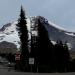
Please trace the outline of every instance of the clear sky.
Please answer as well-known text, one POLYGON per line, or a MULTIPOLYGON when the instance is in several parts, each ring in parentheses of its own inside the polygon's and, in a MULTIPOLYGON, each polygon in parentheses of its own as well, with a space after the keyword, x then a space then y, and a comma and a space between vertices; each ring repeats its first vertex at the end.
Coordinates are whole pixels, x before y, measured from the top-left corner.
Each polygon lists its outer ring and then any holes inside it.
POLYGON ((5 24, 11 22, 12 22, 18 19, 19 15, 20 11, 19 13, 20 9, 22 3, 24 9, 25 9, 27 15, 30 16, 36 16, 40 15, 43 16, 49 20, 60 26, 61 26, 66 29, 70 31, 74 31, 75 33, 75 0, 0 0, 0 27, 5 24))

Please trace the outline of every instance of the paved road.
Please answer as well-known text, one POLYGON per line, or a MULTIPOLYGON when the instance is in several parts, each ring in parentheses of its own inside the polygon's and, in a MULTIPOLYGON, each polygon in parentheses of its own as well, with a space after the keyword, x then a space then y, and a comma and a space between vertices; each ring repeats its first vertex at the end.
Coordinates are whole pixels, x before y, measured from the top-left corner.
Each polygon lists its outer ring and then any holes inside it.
POLYGON ((21 72, 17 72, 14 70, 9 70, 9 68, 7 67, 3 67, 5 66, 0 65, 0 75, 75 75, 75 73, 27 73, 21 72))

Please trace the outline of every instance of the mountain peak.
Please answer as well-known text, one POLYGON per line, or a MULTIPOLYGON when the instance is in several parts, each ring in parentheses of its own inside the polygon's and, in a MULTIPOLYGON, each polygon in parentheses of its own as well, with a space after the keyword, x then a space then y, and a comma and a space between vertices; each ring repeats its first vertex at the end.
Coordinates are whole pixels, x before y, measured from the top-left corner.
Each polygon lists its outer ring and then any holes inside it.
MULTIPOLYGON (((75 39, 75 33, 66 31, 65 29, 55 24, 50 21, 49 21, 45 18, 41 16, 34 16, 36 17, 31 17, 26 19, 27 21, 27 25, 29 37, 30 40, 31 36, 31 32, 30 34, 31 30, 31 25, 33 24, 34 26, 36 22, 35 22, 38 18, 41 22, 46 28, 48 32, 49 37, 51 41, 56 41, 60 39, 61 41, 65 42, 66 41, 71 44, 72 47, 71 47, 73 51, 75 49, 74 45, 75 47, 75 41, 74 43, 75 39)), ((18 49, 20 46, 20 40, 18 35, 18 31, 16 29, 16 25, 18 22, 19 21, 14 21, 16 22, 9 23, 3 26, 3 28, 1 28, 0 35, 0 42, 5 41, 13 43, 18 46, 17 47, 18 49)))

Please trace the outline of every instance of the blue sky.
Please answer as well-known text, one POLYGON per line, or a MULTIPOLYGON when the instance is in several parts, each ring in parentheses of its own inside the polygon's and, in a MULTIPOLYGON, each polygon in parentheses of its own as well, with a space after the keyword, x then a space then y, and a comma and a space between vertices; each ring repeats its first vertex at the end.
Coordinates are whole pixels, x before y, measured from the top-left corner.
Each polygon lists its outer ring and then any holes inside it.
POLYGON ((60 26, 61 26, 66 29, 70 31, 74 31, 75 33, 75 0, 0 0, 0 27, 3 27, 1 26, 7 23, 12 22, 18 19, 19 15, 20 7, 22 3, 24 9, 25 9, 27 15, 30 16, 35 16, 39 15, 43 16, 49 20, 60 26))

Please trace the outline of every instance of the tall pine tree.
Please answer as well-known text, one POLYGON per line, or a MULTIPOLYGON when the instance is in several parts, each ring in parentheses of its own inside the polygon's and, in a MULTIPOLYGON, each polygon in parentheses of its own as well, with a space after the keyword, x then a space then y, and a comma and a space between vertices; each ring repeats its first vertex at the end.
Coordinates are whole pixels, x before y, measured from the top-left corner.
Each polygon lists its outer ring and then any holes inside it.
POLYGON ((58 40, 55 46, 55 56, 56 60, 55 58, 56 62, 56 70, 59 72, 63 72, 64 70, 64 57, 63 59, 64 51, 63 53, 64 50, 62 41, 59 40, 59 42, 58 40))
POLYGON ((25 64, 28 64, 28 58, 29 54, 28 47, 28 32, 26 24, 27 24, 26 19, 25 13, 21 5, 20 17, 18 21, 17 28, 19 36, 21 43, 21 48, 20 46, 21 54, 21 61, 24 67, 25 64))
POLYGON ((64 61, 65 67, 65 71, 68 71, 69 67, 69 65, 71 58, 69 51, 69 49, 67 43, 67 41, 64 45, 64 61))
POLYGON ((52 70, 52 66, 53 68, 52 64, 53 60, 52 62, 53 58, 52 56, 53 52, 52 54, 53 46, 53 45, 50 41, 48 34, 48 32, 43 24, 40 20, 39 18, 38 21, 38 64, 42 67, 38 69, 43 72, 51 72, 52 70))
POLYGON ((66 72, 68 68, 68 66, 70 59, 70 55, 68 49, 68 47, 66 43, 64 44, 63 45, 62 41, 61 41, 57 42, 57 44, 55 46, 55 52, 56 64, 56 68, 58 72, 66 72))

